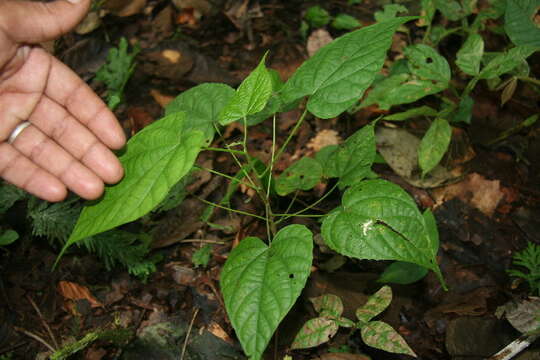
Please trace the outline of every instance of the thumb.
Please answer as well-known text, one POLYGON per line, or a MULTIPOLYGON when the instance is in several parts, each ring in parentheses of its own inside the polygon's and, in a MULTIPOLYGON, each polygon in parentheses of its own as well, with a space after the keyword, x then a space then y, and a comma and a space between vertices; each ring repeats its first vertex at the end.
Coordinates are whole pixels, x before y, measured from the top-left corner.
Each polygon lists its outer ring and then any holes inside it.
POLYGON ((68 32, 76 26, 85 16, 90 4, 91 0, 58 0, 46 3, 41 2, 4 0, 0 2, 0 30, 3 30, 14 41, 18 43, 38 43, 54 39, 68 32))

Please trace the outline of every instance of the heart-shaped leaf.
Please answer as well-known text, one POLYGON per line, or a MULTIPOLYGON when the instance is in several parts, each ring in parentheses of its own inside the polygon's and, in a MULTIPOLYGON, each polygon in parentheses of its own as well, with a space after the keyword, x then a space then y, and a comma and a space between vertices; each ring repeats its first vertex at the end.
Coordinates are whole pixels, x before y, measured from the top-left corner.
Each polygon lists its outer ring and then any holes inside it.
POLYGON ((417 208, 413 199, 399 186, 384 180, 366 180, 349 188, 343 195, 341 206, 333 210, 323 221, 322 230, 323 239, 328 246, 341 254, 361 259, 392 260, 399 260, 415 263, 433 270, 440 275, 433 250, 435 241, 428 236, 424 218, 417 208))
POLYGON ((338 331, 339 327, 335 320, 324 317, 317 317, 309 320, 305 323, 296 336, 290 349, 301 349, 314 347, 329 341, 338 331))
POLYGON ((82 239, 137 219, 151 211, 167 194, 170 188, 178 182, 191 169, 204 141, 203 133, 196 130, 183 131, 186 114, 182 112, 176 112, 157 121, 142 130, 129 140, 124 154, 119 157, 125 172, 124 178, 120 183, 106 188, 104 196, 99 200, 91 202, 84 207, 73 231, 64 248, 63 252, 72 244, 82 239))
POLYGON ((356 310, 356 316, 360 322, 360 326, 362 326, 376 316, 383 312, 390 304, 392 300, 392 291, 389 286, 385 285, 379 289, 376 293, 370 296, 366 304, 356 310))
POLYGON ((227 313, 245 352, 252 359, 260 359, 269 341, 278 325, 294 304, 304 287, 310 272, 312 261, 312 234, 304 225, 290 225, 279 231, 269 246, 263 243, 259 238, 251 237, 244 239, 231 253, 222 270, 220 282, 227 313))
POLYGON ((305 96, 310 96, 307 107, 311 113, 321 118, 331 118, 340 114, 360 99, 365 91, 371 84, 383 65, 386 53, 391 44, 393 35, 397 28, 415 17, 402 17, 368 26, 342 36, 321 49, 301 66, 288 81, 282 89, 282 98, 285 103, 291 103, 305 96))
POLYGON ((401 335, 394 330, 391 326, 384 322, 380 321, 373 321, 361 328, 361 335, 364 342, 369 346, 389 352, 394 353, 410 355, 411 356, 418 357, 408 345, 401 335))
POLYGON ((190 129, 201 130, 204 134, 207 144, 211 142, 214 136, 215 130, 215 125, 218 124, 220 112, 235 94, 235 90, 226 84, 214 83, 201 84, 183 92, 165 107, 165 115, 169 115, 175 112, 183 111, 187 114, 184 132, 190 129))
POLYGON ((272 93, 273 81, 272 76, 265 65, 266 53, 259 64, 240 85, 231 99, 228 103, 222 110, 220 114, 220 124, 225 125, 240 119, 245 118, 249 115, 255 114, 264 109, 272 93))

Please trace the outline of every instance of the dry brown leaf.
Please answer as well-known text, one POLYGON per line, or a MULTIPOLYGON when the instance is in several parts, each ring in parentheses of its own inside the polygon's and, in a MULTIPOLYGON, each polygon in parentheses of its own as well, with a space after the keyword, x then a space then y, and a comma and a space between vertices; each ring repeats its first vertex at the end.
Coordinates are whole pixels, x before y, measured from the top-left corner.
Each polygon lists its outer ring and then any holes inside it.
POLYGON ((308 53, 310 57, 314 55, 319 49, 330 43, 333 39, 327 30, 323 29, 318 29, 313 31, 308 38, 306 47, 308 53))
POLYGON ((230 344, 234 344, 233 340, 230 337, 221 326, 217 323, 213 321, 212 321, 207 328, 207 330, 215 336, 230 344))
POLYGON ((150 89, 150 94, 159 105, 163 108, 164 108, 175 98, 172 96, 166 95, 161 93, 160 91, 155 89, 150 89))
POLYGON ((323 148, 330 145, 337 145, 341 143, 343 139, 339 135, 337 131, 333 130, 326 129, 317 133, 317 135, 311 139, 307 145, 307 148, 311 149, 315 152, 319 151, 323 148))
POLYGON ((121 17, 126 17, 134 15, 140 13, 144 8, 146 6, 147 0, 108 0, 103 4, 103 8, 110 11, 115 15, 121 17))
POLYGON ((491 216, 504 195, 501 189, 499 180, 488 180, 476 173, 474 173, 467 176, 463 181, 433 190, 433 196, 438 207, 445 202, 457 197, 466 203, 477 209, 489 217, 491 216))
POLYGON ((92 296, 88 288, 84 286, 72 282, 66 281, 60 281, 57 288, 58 292, 66 299, 73 300, 79 300, 86 299, 90 304, 92 308, 99 307, 103 306, 96 298, 92 296))

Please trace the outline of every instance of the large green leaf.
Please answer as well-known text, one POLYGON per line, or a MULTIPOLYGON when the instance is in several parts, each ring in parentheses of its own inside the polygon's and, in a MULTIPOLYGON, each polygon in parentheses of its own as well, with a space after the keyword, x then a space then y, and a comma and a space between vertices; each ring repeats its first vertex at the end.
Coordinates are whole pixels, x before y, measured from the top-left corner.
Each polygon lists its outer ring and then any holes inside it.
POLYGON ((452 130, 447 120, 438 118, 433 121, 433 122, 421 141, 418 151, 418 159, 419 165, 422 171, 422 177, 436 166, 441 160, 448 148, 451 138, 452 130))
POLYGON ((398 186, 385 180, 366 180, 348 189, 344 194, 342 200, 342 205, 332 211, 324 220, 322 226, 322 233, 325 243, 331 248, 344 255, 361 259, 390 260, 398 260, 412 262, 433 270, 440 276, 440 272, 435 257, 438 245, 428 235, 424 218, 417 208, 413 199, 402 189, 398 186))
POLYGON ((219 117, 220 124, 225 125, 248 116, 259 112, 264 109, 272 93, 273 81, 272 76, 265 65, 266 53, 259 64, 240 85, 231 99, 228 103, 222 110, 219 117))
POLYGON ((522 46, 518 46, 511 49, 507 52, 498 54, 483 68, 478 76, 481 79, 492 79, 509 72, 521 65, 523 61, 533 53, 539 49, 538 47, 523 45, 522 46))
POLYGON ((299 160, 287 168, 280 176, 275 179, 275 188, 278 195, 284 196, 297 190, 310 190, 322 179, 323 171, 321 164, 315 159, 307 157, 304 157, 299 160))
POLYGON ((474 33, 469 36, 460 49, 457 53, 456 65, 465 73, 473 76, 478 75, 482 58, 484 51, 484 42, 481 36, 476 33, 474 33))
POLYGON ((304 287, 310 272, 312 261, 312 234, 304 225, 291 225, 279 231, 269 247, 259 239, 254 237, 245 238, 231 253, 222 270, 220 283, 227 313, 245 352, 252 359, 260 359, 269 341, 278 325, 291 308, 304 287))
POLYGON ((328 155, 323 165, 323 171, 325 176, 330 177, 339 177, 339 184, 342 188, 351 185, 360 181, 370 174, 372 165, 375 158, 376 150, 374 130, 374 123, 365 126, 352 135, 340 146, 334 149, 332 153, 328 155))
POLYGON ((282 98, 285 103, 290 103, 305 96, 310 96, 307 107, 310 112, 321 118, 331 118, 336 116, 347 109, 357 101, 371 84, 383 65, 386 53, 391 44, 392 38, 396 28, 415 17, 401 17, 366 27, 342 36, 321 49, 312 57, 299 67, 282 89, 282 98))
POLYGON ((226 84, 214 83, 201 84, 183 92, 165 107, 165 115, 169 115, 175 112, 182 111, 187 114, 184 131, 191 129, 200 130, 203 132, 207 144, 212 141, 215 131, 215 127, 218 123, 220 113, 223 108, 235 94, 235 90, 226 84))
POLYGON ((186 114, 182 112, 176 112, 157 121, 145 128, 130 139, 125 152, 120 158, 125 171, 124 179, 120 183, 106 188, 104 196, 99 200, 91 202, 85 206, 63 251, 72 244, 82 239, 137 219, 152 210, 167 194, 170 188, 174 185, 191 169, 204 141, 204 135, 198 130, 183 131, 183 127, 185 123, 186 114))
POLYGON ((540 23, 535 18, 540 7, 540 0, 508 0, 506 5, 505 20, 505 29, 506 33, 515 45, 527 45, 540 47, 540 23))

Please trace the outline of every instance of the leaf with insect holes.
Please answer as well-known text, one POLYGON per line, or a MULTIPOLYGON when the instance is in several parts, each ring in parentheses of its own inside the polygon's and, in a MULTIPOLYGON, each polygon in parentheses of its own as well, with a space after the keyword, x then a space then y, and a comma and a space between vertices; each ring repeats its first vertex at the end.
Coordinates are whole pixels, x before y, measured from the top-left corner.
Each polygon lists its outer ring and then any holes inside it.
POLYGON ((465 73, 469 75, 475 76, 479 74, 480 69, 480 65, 484 52, 484 42, 481 36, 476 33, 472 33, 463 44, 457 53, 456 65, 465 73))
POLYGON ((437 53, 435 49, 423 44, 409 46, 405 50, 405 54, 408 60, 407 65, 410 73, 399 73, 391 75, 378 83, 361 104, 361 108, 369 106, 373 104, 378 104, 381 109, 386 110, 394 105, 412 103, 426 96, 440 92, 448 87, 451 76, 450 68, 446 59, 437 53))
POLYGON ((235 90, 226 84, 214 83, 204 83, 196 86, 188 90, 183 92, 165 107, 165 115, 169 115, 175 112, 182 111, 187 114, 186 122, 184 130, 192 129, 202 131, 205 136, 206 144, 210 143, 214 137, 215 127, 218 123, 220 113, 223 108, 235 94, 235 90))
POLYGON ((339 327, 335 320, 324 317, 319 317, 308 320, 297 334, 291 346, 291 349, 301 349, 314 347, 329 341, 338 331, 339 327))
POLYGON ((452 130, 447 120, 438 118, 433 121, 433 122, 421 141, 418 151, 418 157, 419 165, 422 171, 422 178, 437 165, 443 157, 449 146, 452 134, 452 130))
POLYGON ((290 103, 309 95, 307 109, 314 115, 321 118, 333 118, 347 109, 357 101, 371 84, 381 69, 387 52, 391 44, 393 34, 399 26, 416 17, 401 17, 362 28, 344 35, 322 48, 313 56, 299 67, 298 69, 283 87, 281 94, 285 103, 290 103))
POLYGON ((263 110, 272 94, 272 76, 265 65, 266 53, 259 64, 240 85, 230 100, 221 111, 218 122, 222 125, 226 125, 237 120, 247 117, 249 115, 255 114, 263 110))
POLYGON ((391 283, 402 284, 407 285, 419 281, 427 275, 428 270, 424 267, 408 262, 396 261, 389 265, 383 272, 377 280, 377 282, 384 283, 391 283))
POLYGON ((540 21, 538 18, 538 11, 540 7, 540 0, 509 0, 506 2, 505 23, 505 31, 508 36, 515 45, 528 45, 540 47, 540 21))
POLYGON ((341 254, 359 259, 396 260, 411 262, 425 267, 434 271, 442 280, 435 256, 438 249, 438 243, 429 236, 424 217, 419 211, 413 199, 400 187, 387 181, 379 180, 366 180, 354 185, 345 192, 342 198, 342 204, 324 218, 322 226, 322 233, 324 241, 329 247, 341 254))
POLYGON ((361 328, 361 336, 364 343, 372 347, 389 352, 393 353, 411 355, 409 356, 418 357, 408 345, 401 335, 388 324, 381 321, 372 321, 361 328))
POLYGON ((284 196, 297 190, 311 190, 316 184, 320 182, 323 174, 323 170, 319 162, 312 158, 304 157, 299 160, 287 168, 280 176, 275 179, 275 189, 278 195, 284 196))
POLYGON ((365 126, 352 135, 339 147, 330 148, 331 153, 322 155, 318 158, 324 163, 323 172, 326 177, 339 177, 339 185, 341 188, 349 186, 362 180, 371 173, 371 167, 375 158, 376 150, 374 130, 375 123, 365 126))
POLYGON ((304 287, 311 270, 313 241, 311 232, 304 225, 289 225, 278 232, 269 247, 258 238, 249 237, 241 241, 239 245, 231 252, 222 270, 220 283, 227 313, 246 355, 252 359, 260 359, 276 328, 294 304, 304 287))
POLYGON ((360 323, 359 327, 364 325, 363 324, 367 323, 373 318, 383 312, 390 304, 392 300, 392 290, 389 286, 385 285, 379 289, 376 293, 370 296, 367 301, 366 304, 356 310, 356 316, 360 323))
POLYGON ((315 310, 320 316, 325 317, 340 318, 343 312, 343 304, 341 300, 338 296, 331 294, 327 294, 314 298, 310 298, 315 310))
POLYGON ((515 47, 504 53, 501 53, 495 56, 480 72, 478 76, 481 79, 492 79, 509 72, 521 65, 526 58, 539 49, 538 47, 523 45, 515 47))
POLYGON ((421 79, 424 79, 436 81, 442 87, 446 88, 451 78, 451 72, 450 67, 446 59, 442 56, 433 48, 424 44, 418 44, 406 47, 404 52, 408 60, 408 66, 411 73, 421 79))
POLYGON ((131 138, 126 146, 126 150, 119 158, 124 168, 125 174, 123 179, 120 183, 106 188, 104 195, 101 199, 89 202, 83 209, 72 233, 63 249, 62 253, 71 245, 85 238, 105 231, 137 219, 149 212, 164 199, 170 188, 176 184, 191 169, 204 141, 204 135, 199 131, 195 130, 183 131, 187 115, 183 112, 176 112, 157 121, 148 126, 131 138))

